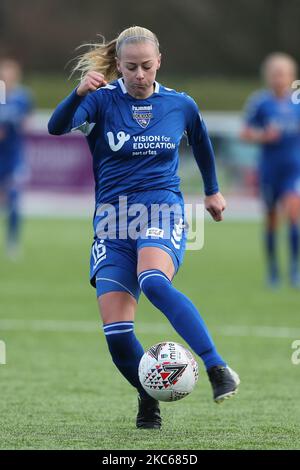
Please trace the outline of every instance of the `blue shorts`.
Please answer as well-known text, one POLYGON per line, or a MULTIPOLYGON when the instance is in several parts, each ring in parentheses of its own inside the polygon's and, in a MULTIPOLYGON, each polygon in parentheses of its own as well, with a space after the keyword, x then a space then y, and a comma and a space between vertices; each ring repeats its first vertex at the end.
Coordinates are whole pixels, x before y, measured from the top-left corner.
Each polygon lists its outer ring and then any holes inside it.
POLYGON ((276 167, 270 164, 262 167, 259 176, 260 189, 261 195, 267 208, 271 209, 288 193, 292 193, 300 195, 300 168, 299 164, 287 164, 276 167))
POLYGON ((5 191, 9 191, 11 190, 18 191, 22 189, 24 185, 28 180, 29 176, 29 171, 23 162, 13 167, 1 167, 0 163, 0 188, 5 191))
POLYGON ((176 273, 183 260, 186 245, 187 231, 184 212, 184 202, 181 194, 166 190, 157 190, 136 193, 119 198, 119 202, 115 204, 106 204, 98 207, 94 219, 94 227, 95 235, 91 250, 90 265, 90 283, 97 288, 97 296, 113 291, 126 291, 138 300, 140 294, 140 290, 137 278, 137 254, 140 249, 147 246, 159 247, 171 256, 176 273))

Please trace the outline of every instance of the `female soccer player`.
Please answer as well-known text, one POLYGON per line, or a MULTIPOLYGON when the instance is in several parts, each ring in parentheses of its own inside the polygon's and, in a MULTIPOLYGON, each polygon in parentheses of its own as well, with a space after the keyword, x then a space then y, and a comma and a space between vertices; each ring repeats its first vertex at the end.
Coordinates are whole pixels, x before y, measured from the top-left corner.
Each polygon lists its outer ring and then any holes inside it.
POLYGON ((177 173, 179 143, 185 131, 190 142, 204 181, 206 197, 205 206, 216 222, 221 220, 225 202, 218 188, 212 147, 196 103, 188 96, 165 87, 156 81, 156 75, 161 63, 158 39, 150 30, 140 27, 130 27, 122 32, 116 39, 106 44, 97 45, 89 52, 83 55, 75 68, 84 74, 81 83, 55 110, 48 124, 49 133, 58 135, 80 128, 86 135, 93 158, 93 166, 96 185, 96 208, 94 218, 95 233, 91 256, 90 282, 95 286, 105 335, 113 361, 123 375, 139 392, 139 409, 136 422, 137 428, 160 428, 161 420, 158 402, 147 395, 139 381, 138 366, 144 351, 134 333, 134 320, 140 291, 168 318, 175 329, 204 362, 213 388, 214 400, 220 402, 236 393, 239 379, 219 354, 197 309, 187 297, 172 286, 172 280, 182 262, 186 239, 183 204, 177 173), (164 203, 164 211, 156 209, 164 203), (168 214, 166 208, 173 208, 168 214))
POLYGON ((0 63, 0 79, 3 86, 1 88, 4 92, 4 102, 0 104, 0 205, 4 205, 8 214, 7 221, 7 236, 6 245, 7 255, 14 260, 17 258, 19 250, 20 226, 21 215, 19 202, 22 185, 24 181, 26 171, 24 162, 23 137, 25 122, 32 110, 33 104, 31 95, 29 91, 20 85, 21 77, 21 68, 18 62, 12 59, 2 59, 0 63))
POLYGON ((262 66, 263 76, 269 89, 257 92, 249 99, 246 108, 246 123, 242 133, 242 138, 248 141, 260 144, 261 148, 261 156, 259 166, 259 181, 265 208, 265 248, 267 256, 268 276, 268 282, 271 287, 276 287, 279 282, 279 273, 276 249, 276 232, 278 225, 278 208, 282 207, 289 224, 289 236, 290 258, 289 276, 291 285, 300 288, 300 279, 298 262, 299 254, 300 185, 300 106, 293 99, 291 86, 296 77, 297 68, 294 59, 285 53, 273 53, 266 58, 262 66))

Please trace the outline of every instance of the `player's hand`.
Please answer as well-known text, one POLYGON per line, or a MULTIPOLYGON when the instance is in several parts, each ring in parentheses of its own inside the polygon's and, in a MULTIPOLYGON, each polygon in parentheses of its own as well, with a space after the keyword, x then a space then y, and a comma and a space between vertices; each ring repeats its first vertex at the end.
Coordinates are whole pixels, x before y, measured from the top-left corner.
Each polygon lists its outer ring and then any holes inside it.
POLYGON ((219 221, 223 220, 223 214, 222 214, 226 207, 226 202, 223 196, 223 195, 219 192, 212 195, 208 196, 205 197, 205 202, 204 200, 206 210, 210 213, 212 217, 215 221, 219 221))
POLYGON ((271 143, 276 142, 280 139, 281 135, 281 133, 279 129, 274 126, 268 126, 264 131, 262 137, 262 142, 265 143, 271 143))
POLYGON ((252 127, 247 127, 243 129, 240 135, 240 139, 256 143, 261 144, 276 143, 281 137, 281 133, 279 129, 273 125, 269 125, 265 130, 250 128, 252 127))
POLYGON ((76 93, 80 96, 85 96, 90 92, 94 91, 101 87, 106 85, 107 83, 103 74, 93 71, 89 71, 91 72, 88 72, 79 85, 76 91, 76 93))
POLYGON ((0 141, 5 139, 6 135, 6 134, 5 130, 0 128, 0 141))

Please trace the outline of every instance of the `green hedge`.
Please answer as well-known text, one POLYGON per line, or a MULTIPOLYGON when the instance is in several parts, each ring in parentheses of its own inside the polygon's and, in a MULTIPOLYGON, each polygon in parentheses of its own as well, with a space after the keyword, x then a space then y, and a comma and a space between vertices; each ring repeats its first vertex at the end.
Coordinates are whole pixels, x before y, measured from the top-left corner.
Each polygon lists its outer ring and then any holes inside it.
MULTIPOLYGON (((197 102, 202 110, 239 110, 243 107, 245 100, 250 93, 261 86, 258 80, 241 78, 241 79, 198 77, 191 77, 171 76, 167 77, 160 75, 157 80, 169 87, 174 88, 179 91, 184 91, 192 96, 197 102)), ((25 84, 32 88, 36 99, 36 106, 39 108, 52 108, 76 86, 76 80, 68 80, 67 75, 39 75, 37 74, 26 77, 25 84)))

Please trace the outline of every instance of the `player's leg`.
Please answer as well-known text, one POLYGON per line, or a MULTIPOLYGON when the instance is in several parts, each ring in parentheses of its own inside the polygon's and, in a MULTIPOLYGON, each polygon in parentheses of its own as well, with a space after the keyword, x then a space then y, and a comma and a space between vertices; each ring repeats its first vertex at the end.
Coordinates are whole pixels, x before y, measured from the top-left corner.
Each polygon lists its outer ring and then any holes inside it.
MULTIPOLYGON (((144 351, 140 343, 137 339, 134 332, 134 325, 135 313, 137 305, 136 299, 126 292, 116 292, 112 291, 98 296, 98 304, 103 323, 103 330, 112 359, 114 363, 121 373, 142 395, 143 391, 138 378, 138 365, 144 351)), ((99 282, 97 282, 99 291, 99 282)))
POLYGON ((173 261, 170 255, 158 247, 145 247, 140 249, 138 257, 138 278, 141 289, 146 296, 168 319, 177 332, 202 359, 207 369, 216 365, 226 365, 225 362, 217 352, 206 326, 198 311, 192 302, 181 292, 172 285, 171 281, 175 272, 173 261))
POLYGON ((6 242, 8 256, 14 259, 18 256, 20 235, 21 218, 20 209, 20 192, 17 188, 10 184, 7 189, 7 196, 6 200, 7 212, 7 244, 6 242))
POLYGON ((275 204, 274 206, 266 208, 265 219, 264 242, 265 251, 266 255, 267 267, 267 282, 270 287, 277 287, 279 280, 279 273, 277 255, 277 251, 276 240, 278 225, 278 215, 277 210, 275 204))
POLYGON ((289 272, 291 285, 295 287, 300 287, 299 259, 299 231, 300 209, 300 198, 298 193, 287 193, 282 200, 283 208, 289 224, 288 234, 289 238, 290 263, 290 267, 289 272))
POLYGON ((265 255, 267 273, 266 277, 267 285, 272 288, 276 288, 279 283, 279 272, 277 254, 277 231, 279 219, 278 218, 278 211, 277 207, 280 196, 282 190, 281 175, 277 169, 270 163, 264 163, 260 168, 258 176, 259 182, 260 193, 262 200, 264 214, 263 233, 263 247, 265 255))
POLYGON ((216 402, 219 402, 235 393, 239 382, 238 376, 229 368, 226 363, 217 351, 213 341, 205 324, 199 312, 191 300, 173 286, 171 281, 175 272, 173 257, 163 249, 158 246, 145 246, 140 248, 138 255, 138 262, 137 269, 139 284, 142 291, 155 307, 159 309, 168 319, 176 331, 203 360, 214 389, 214 398, 216 402))
MULTIPOLYGON (((102 287, 101 284, 106 284, 105 289, 106 293, 98 296, 98 304, 103 323, 103 328, 108 347, 114 363, 121 373, 130 384, 138 390, 138 412, 135 425, 139 428, 158 429, 161 427, 161 421, 159 403, 148 395, 141 385, 138 376, 138 368, 140 360, 144 352, 143 348, 134 333, 134 322, 137 305, 137 300, 130 294, 124 290, 107 292, 109 283, 107 275, 103 269, 98 272, 97 291, 101 294, 102 287), (102 280, 105 275, 105 281, 102 280)), ((114 289, 113 281, 110 289, 114 289)), ((110 271, 112 277, 112 271, 110 271)))
POLYGON ((103 266, 96 272, 95 282, 99 309, 103 324, 103 329, 110 353, 114 363, 126 379, 144 395, 144 391, 138 379, 138 365, 144 351, 134 332, 134 323, 139 291, 135 273, 128 272, 124 269, 117 266, 103 266))

